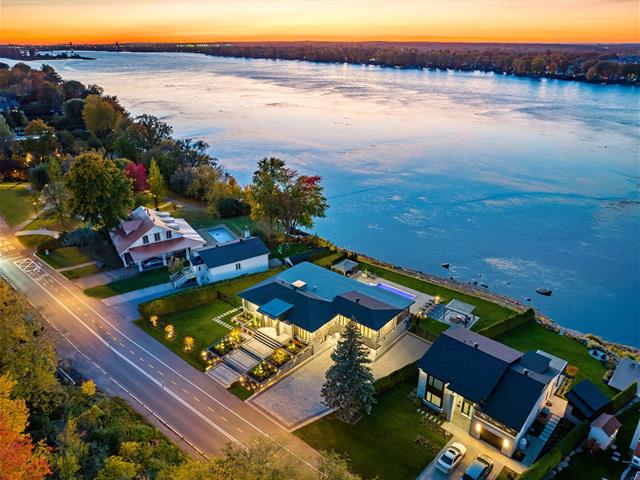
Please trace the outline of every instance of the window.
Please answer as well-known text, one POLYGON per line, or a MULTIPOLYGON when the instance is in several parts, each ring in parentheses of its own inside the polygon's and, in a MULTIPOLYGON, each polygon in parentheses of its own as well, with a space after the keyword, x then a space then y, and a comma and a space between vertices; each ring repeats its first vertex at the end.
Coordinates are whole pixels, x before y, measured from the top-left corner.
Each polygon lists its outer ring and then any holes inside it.
POLYGON ((434 406, 438 408, 442 407, 443 394, 444 388, 444 383, 440 380, 428 374, 427 379, 427 383, 425 395, 425 400, 434 406))
POLYGON ((172 232, 170 231, 166 231, 166 238, 167 240, 172 238, 172 232))
POLYGON ((470 417, 471 413, 471 403, 470 403, 465 400, 463 400, 461 406, 461 412, 464 416, 469 417, 470 417))
POLYGON ((236 263, 235 265, 235 269, 237 270, 241 270, 241 263, 236 263))
POLYGON ((161 238, 161 234, 159 233, 155 233, 154 236, 154 241, 156 242, 160 241, 161 238))
POLYGON ((442 397, 432 392, 428 391, 427 391, 425 396, 425 400, 435 406, 439 408, 443 407, 442 406, 442 397))
POLYGON ((149 239, 148 235, 144 235, 143 238, 143 244, 147 244, 149 243, 149 239))

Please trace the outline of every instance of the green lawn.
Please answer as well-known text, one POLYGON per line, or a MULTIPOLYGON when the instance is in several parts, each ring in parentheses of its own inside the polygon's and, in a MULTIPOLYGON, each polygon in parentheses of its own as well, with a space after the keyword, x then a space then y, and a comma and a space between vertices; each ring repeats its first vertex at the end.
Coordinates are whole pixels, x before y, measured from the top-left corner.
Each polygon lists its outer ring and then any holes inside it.
POLYGON ((280 245, 271 251, 270 258, 277 258, 282 260, 289 256, 294 255, 305 252, 315 247, 302 243, 285 243, 280 245))
POLYGON ((43 253, 37 255, 52 267, 56 269, 78 265, 92 261, 94 258, 85 253, 78 247, 63 247, 50 251, 49 256, 43 253))
POLYGON ((107 284, 89 288, 84 290, 85 294, 91 297, 101 299, 160 284, 165 283, 169 281, 169 271, 165 268, 160 268, 141 273, 135 276, 111 282, 107 284))
POLYGON ((83 222, 74 218, 64 217, 64 225, 60 223, 59 217, 55 212, 47 211, 39 215, 39 217, 30 222, 24 229, 27 230, 36 230, 42 228, 59 231, 71 231, 76 229, 83 225, 83 222))
POLYGON ((609 397, 616 393, 601 380, 605 372, 604 365, 590 356, 585 346, 570 338, 551 332, 535 322, 529 322, 497 337, 496 340, 521 351, 540 349, 564 359, 579 369, 574 384, 584 379, 589 379, 609 397))
POLYGON ((334 451, 348 456, 351 461, 351 469, 368 480, 377 476, 385 480, 413 480, 434 458, 435 454, 415 442, 419 435, 442 448, 446 443, 445 438, 433 428, 421 423, 421 415, 417 413, 416 408, 407 397, 417 384, 414 380, 399 384, 377 398, 378 404, 374 407, 370 416, 366 416, 354 425, 345 424, 334 416, 328 416, 298 430, 294 433, 317 450, 334 451))
POLYGON ((315 261, 313 262, 316 264, 322 267, 328 267, 332 265, 336 262, 336 260, 343 256, 343 254, 339 252, 335 252, 330 254, 315 261))
POLYGON ((204 370, 207 365, 200 356, 200 352, 227 334, 229 330, 211 319, 233 308, 229 304, 219 301, 214 303, 177 313, 160 319, 158 326, 154 329, 147 319, 137 319, 134 323, 146 332, 169 348, 197 369, 204 370), (194 349, 190 352, 185 352, 183 348, 183 338, 189 335, 195 339, 194 349), (168 323, 175 327, 175 339, 167 341, 164 328, 168 323))
POLYGON ((67 279, 73 280, 84 277, 96 274, 100 272, 99 268, 94 264, 74 269, 61 272, 67 279))
MULTIPOLYGON (((599 479, 605 478, 609 480, 617 480, 626 467, 628 463, 617 462, 611 461, 611 450, 603 452, 590 453, 586 451, 578 454, 573 457, 569 467, 555 477, 559 480, 588 479, 588 478, 599 479)), ((617 436, 615 443, 622 455, 622 459, 626 461, 630 460, 630 452, 629 445, 638 422, 640 418, 640 405, 636 404, 635 406, 617 417, 623 424, 617 436)))
POLYGON ((15 226, 26 220, 35 213, 33 204, 34 198, 31 193, 27 188, 27 184, 0 183, 0 214, 11 227, 15 226))
POLYGON ((48 236, 44 235, 25 235, 15 237, 27 248, 32 248, 34 249, 41 243, 52 238, 48 236))
POLYGON ((431 295, 441 297, 442 301, 446 303, 455 298, 461 301, 475 305, 476 307, 474 314, 481 318, 472 328, 474 330, 479 330, 503 319, 515 313, 514 311, 508 308, 480 298, 453 290, 431 283, 363 262, 359 262, 361 271, 365 269, 373 273, 391 281, 418 291, 431 295))
POLYGON ((254 392, 252 392, 248 390, 242 385, 238 383, 237 383, 230 388, 228 390, 237 397, 244 401, 245 400, 249 398, 254 392))
POLYGON ((434 339, 438 337, 441 333, 448 329, 450 325, 440 321, 429 318, 424 318, 419 321, 418 330, 422 330, 426 332, 426 336, 434 339))
POLYGON ((224 295, 232 298, 236 297, 237 293, 281 272, 285 268, 283 267, 273 269, 269 269, 268 271, 249 275, 230 280, 224 281, 218 284, 212 284, 218 291, 224 295))

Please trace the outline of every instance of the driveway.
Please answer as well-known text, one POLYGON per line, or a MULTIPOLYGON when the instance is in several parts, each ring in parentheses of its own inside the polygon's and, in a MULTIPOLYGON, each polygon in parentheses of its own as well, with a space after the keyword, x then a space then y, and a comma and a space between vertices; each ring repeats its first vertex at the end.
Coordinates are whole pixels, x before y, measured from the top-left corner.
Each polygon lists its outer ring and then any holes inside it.
POLYGON ((489 451, 490 447, 484 448, 480 442, 468 442, 454 437, 435 458, 419 476, 417 480, 433 480, 460 479, 466 469, 478 455, 483 454, 487 455, 494 460, 494 467, 487 480, 495 480, 504 466, 499 455, 496 451, 489 451), (446 474, 436 468, 436 463, 441 454, 453 441, 458 441, 467 447, 467 453, 457 468, 450 473, 446 474))

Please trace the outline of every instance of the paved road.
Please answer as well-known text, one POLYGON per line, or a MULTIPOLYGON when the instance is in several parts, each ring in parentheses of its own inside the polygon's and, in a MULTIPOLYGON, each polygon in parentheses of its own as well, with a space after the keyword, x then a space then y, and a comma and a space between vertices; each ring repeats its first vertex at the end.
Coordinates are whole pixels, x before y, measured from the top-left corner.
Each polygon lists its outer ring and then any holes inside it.
POLYGON ((93 378, 102 390, 121 396, 136 409, 172 436, 199 453, 208 456, 216 454, 229 442, 242 445, 255 436, 264 435, 283 441, 304 462, 314 463, 318 453, 293 435, 288 434, 260 412, 236 398, 213 380, 189 365, 168 349, 99 301, 88 298, 71 282, 34 256, 18 242, 4 221, 0 218, 0 274, 28 297, 33 305, 40 310, 48 322, 63 338, 59 350, 73 362, 73 367, 87 378, 93 378))

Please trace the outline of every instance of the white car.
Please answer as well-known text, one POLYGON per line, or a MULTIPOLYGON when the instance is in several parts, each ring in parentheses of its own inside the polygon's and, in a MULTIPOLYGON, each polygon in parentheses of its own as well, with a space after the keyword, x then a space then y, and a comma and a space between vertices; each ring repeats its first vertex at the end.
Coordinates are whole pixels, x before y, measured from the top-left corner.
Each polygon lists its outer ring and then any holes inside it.
POLYGON ((466 453, 467 451, 466 447, 462 444, 458 442, 453 442, 442 455, 441 455, 436 464, 436 467, 440 470, 445 473, 449 473, 456 468, 466 453))

